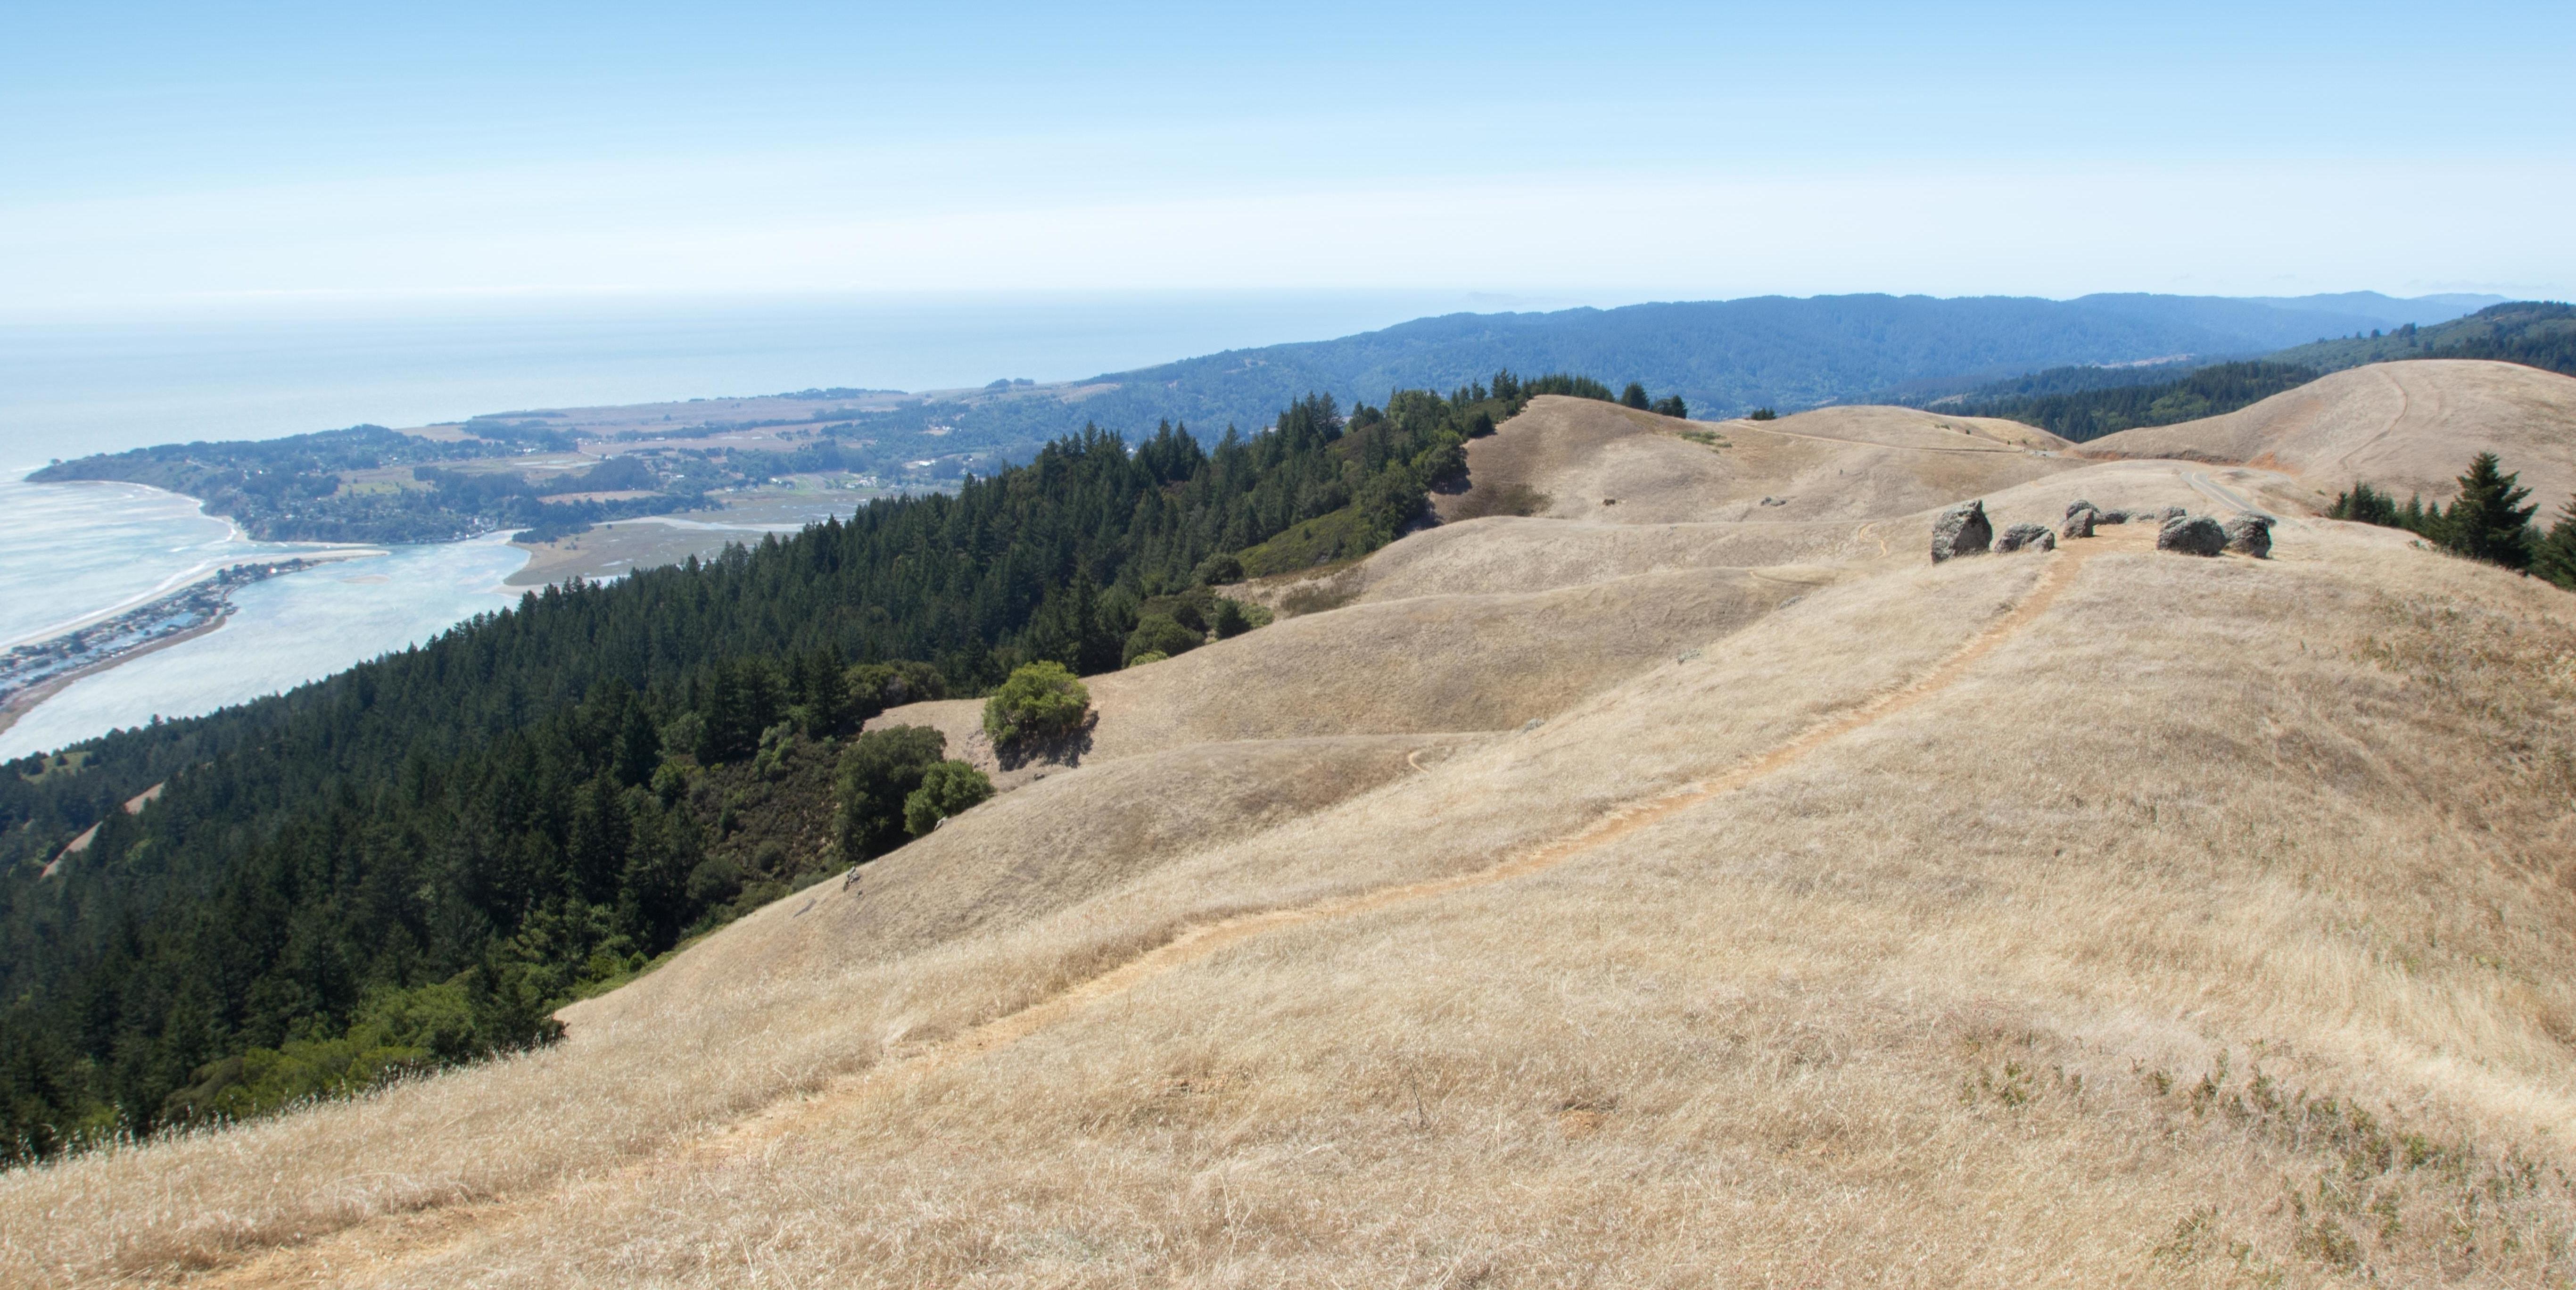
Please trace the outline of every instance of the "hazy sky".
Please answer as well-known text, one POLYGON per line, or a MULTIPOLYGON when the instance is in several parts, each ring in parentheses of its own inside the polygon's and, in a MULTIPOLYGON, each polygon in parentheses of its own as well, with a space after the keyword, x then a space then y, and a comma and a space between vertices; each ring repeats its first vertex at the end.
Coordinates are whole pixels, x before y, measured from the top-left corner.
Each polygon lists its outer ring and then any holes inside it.
POLYGON ((1867 290, 2068 295, 2106 288, 2261 295, 2351 289, 2576 295, 2576 155, 2564 90, 2576 58, 2576 5, 1867 5, 1157 4, 655 5, 77 5, 15 0, 0 23, 0 314, 108 316, 521 293, 1376 288, 1525 291, 1608 300, 1867 290))

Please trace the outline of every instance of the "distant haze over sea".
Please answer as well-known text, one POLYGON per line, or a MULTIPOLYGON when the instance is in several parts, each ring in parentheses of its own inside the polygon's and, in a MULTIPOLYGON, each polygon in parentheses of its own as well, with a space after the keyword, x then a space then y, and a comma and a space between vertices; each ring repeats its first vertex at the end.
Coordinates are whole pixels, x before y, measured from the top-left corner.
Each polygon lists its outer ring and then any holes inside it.
POLYGON ((135 322, 0 322, 0 471, 13 475, 51 459, 197 439, 265 438, 369 422, 400 427, 529 407, 612 404, 842 386, 917 390, 981 385, 998 378, 1071 379, 1232 348, 1345 335, 1435 313, 1560 307, 1573 301, 1516 295, 1422 292, 1216 293, 691 300, 602 298, 541 302, 441 302, 411 311, 273 307, 244 317, 135 322))

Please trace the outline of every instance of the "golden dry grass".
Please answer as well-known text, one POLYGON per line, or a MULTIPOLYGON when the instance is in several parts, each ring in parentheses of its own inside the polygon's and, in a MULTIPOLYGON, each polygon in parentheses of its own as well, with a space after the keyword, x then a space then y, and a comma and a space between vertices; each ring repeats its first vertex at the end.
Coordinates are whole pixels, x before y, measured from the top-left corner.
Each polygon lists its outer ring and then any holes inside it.
POLYGON ((1468 444, 1469 491, 1435 499, 1435 510, 1445 519, 1487 492, 1526 489, 1552 500, 1541 517, 1621 524, 1664 524, 1700 521, 1791 523, 1822 520, 1855 521, 1927 509, 2080 465, 2050 455, 2068 446, 2046 432, 2008 422, 1878 407, 1828 408, 1767 422, 1688 422, 1590 400, 1551 396, 1538 399, 1495 434, 1468 444), (1720 447, 1685 436, 1714 436, 1720 447))
MULTIPOLYGON (((1817 584, 1742 608, 1751 574, 1685 563, 1695 538, 1732 542, 1705 514, 1625 545, 1588 520, 1485 520, 1398 543, 1368 600, 1096 683, 1104 711, 1091 756, 973 811, 861 876, 766 908, 627 988, 574 1007, 558 1048, 232 1131, 82 1158, 0 1179, 0 1279, 32 1285, 168 1279, 251 1285, 2010 1284, 2563 1284, 2574 1276, 2576 1077, 2576 627, 2565 592, 2413 547, 2403 533, 2293 519, 2268 562, 2156 555, 2138 525, 2054 553, 1921 564, 1925 512, 1837 516, 1817 584), (1690 623, 1701 641, 1629 656, 1578 643, 1652 616, 1679 587, 1740 606, 1690 623), (1501 586, 1516 563, 1555 593, 1393 594, 1430 538, 1454 578, 1501 586), (1385 696, 1286 688, 1324 657, 1385 696), (1511 696, 1524 658, 1553 690, 1530 730, 1511 696), (1483 653, 1474 636, 1513 629, 1537 643, 1483 653), (1535 557, 1550 536, 1593 545, 1566 561, 1535 557)), ((2291 481, 2261 472, 2126 461, 1988 481, 1997 519, 2054 518, 2067 500, 2205 506, 2217 492, 2275 498, 2291 481)))
POLYGON ((2547 515, 2576 491, 2576 379, 2516 364, 2478 360, 2412 360, 2353 368, 2208 421, 2125 431, 2080 446, 2079 453, 2103 457, 2174 458, 2253 464, 2299 477, 2308 496, 2323 500, 2361 480, 2387 491, 2445 501, 2457 491, 2455 480, 2478 451, 2496 451, 2508 470, 2518 470, 2547 515))

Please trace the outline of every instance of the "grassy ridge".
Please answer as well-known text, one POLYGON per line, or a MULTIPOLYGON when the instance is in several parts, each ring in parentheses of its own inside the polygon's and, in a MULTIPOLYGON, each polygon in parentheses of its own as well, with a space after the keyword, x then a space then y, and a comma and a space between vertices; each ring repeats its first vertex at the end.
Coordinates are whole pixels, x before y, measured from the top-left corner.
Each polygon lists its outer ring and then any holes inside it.
POLYGON ((2079 442, 2133 428, 2178 423, 2231 412, 2338 370, 2369 363, 2410 359, 2481 359, 2510 362, 2576 376, 2576 308, 2559 303, 2515 302, 2491 307, 2463 319, 2430 327, 2406 326, 2365 336, 2320 341, 2280 351, 2261 360, 2208 365, 2177 376, 2140 376, 2140 369, 2056 368, 1931 401, 1930 405, 1961 414, 2017 420, 2079 442))

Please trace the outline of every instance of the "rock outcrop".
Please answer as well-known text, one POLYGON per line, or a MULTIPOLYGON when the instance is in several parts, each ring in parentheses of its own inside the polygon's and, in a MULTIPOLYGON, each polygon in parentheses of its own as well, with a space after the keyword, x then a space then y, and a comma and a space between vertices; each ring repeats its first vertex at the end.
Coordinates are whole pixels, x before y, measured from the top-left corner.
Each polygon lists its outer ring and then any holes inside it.
POLYGON ((2212 557, 2219 556, 2228 544, 2227 534, 2218 521, 2210 518, 2177 514, 2163 521, 2156 542, 2157 550, 2212 557))
POLYGON ((2056 544, 2055 537, 2046 526, 2034 523, 2017 523, 2009 526, 1993 543, 1992 549, 1996 554, 2024 550, 2053 550, 2056 544))
POLYGON ((2274 522, 2270 516, 2244 515, 2228 520, 2223 526, 2226 549, 2258 558, 2267 558, 2271 547, 2270 532, 2274 522))
POLYGON ((2071 519, 2080 511, 2090 511, 2098 509, 2089 500, 2079 499, 2069 503, 2064 513, 2064 518, 2071 519))
POLYGON ((1989 548, 1993 537, 1992 526, 1983 510, 1981 501, 1970 501, 1946 509, 1934 520, 1931 548, 1932 561, 1937 564, 1957 556, 1985 553, 1989 548))
POLYGON ((2071 510, 2065 518, 2059 530, 2059 536, 2066 539, 2092 538, 2099 513, 2089 507, 2071 510))

